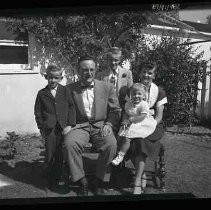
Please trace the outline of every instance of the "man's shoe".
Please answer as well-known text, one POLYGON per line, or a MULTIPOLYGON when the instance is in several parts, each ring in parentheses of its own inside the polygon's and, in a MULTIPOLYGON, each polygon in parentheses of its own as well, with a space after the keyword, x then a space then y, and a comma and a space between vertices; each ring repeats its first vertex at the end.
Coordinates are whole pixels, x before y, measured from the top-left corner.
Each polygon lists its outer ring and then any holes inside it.
POLYGON ((94 184, 91 186, 91 188, 92 192, 96 195, 104 195, 105 193, 105 183, 101 180, 99 178, 95 177, 92 183, 94 184))
POLYGON ((101 180, 99 178, 95 177, 94 177, 92 181, 90 182, 91 186, 90 184, 90 189, 95 195, 96 193, 96 192, 100 184, 101 180))
POLYGON ((84 177, 79 180, 81 188, 80 186, 80 188, 78 194, 80 196, 88 196, 88 183, 86 178, 84 177))
POLYGON ((85 184, 82 184, 78 192, 78 196, 88 196, 88 183, 83 183, 85 184))

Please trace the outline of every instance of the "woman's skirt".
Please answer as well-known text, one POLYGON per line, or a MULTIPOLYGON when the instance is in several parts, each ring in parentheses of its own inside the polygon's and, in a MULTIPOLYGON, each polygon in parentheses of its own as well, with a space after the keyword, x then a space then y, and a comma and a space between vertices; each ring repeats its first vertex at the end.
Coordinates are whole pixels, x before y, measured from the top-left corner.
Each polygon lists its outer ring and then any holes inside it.
POLYGON ((165 127, 163 122, 159 123, 161 124, 158 124, 154 132, 149 136, 145 138, 136 138, 132 139, 130 148, 128 152, 128 158, 133 158, 137 155, 141 153, 143 153, 147 156, 146 157, 154 161, 157 160, 158 155, 160 150, 161 145, 160 140, 162 138, 165 131, 165 127))

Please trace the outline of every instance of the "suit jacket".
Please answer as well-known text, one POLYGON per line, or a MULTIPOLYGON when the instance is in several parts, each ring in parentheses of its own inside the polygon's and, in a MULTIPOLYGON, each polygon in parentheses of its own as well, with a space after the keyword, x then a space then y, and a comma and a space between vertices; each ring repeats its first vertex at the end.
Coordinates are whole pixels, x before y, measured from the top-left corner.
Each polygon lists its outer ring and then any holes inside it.
MULTIPOLYGON (((116 91, 119 101, 121 108, 124 109, 124 105, 126 101, 125 102, 125 97, 129 90, 129 89, 133 84, 132 72, 129 70, 123 68, 119 66, 118 65, 118 70, 119 70, 117 78, 117 86, 116 91)), ((109 79, 110 71, 108 70, 109 71, 104 71, 100 72, 96 75, 96 79, 101 80, 106 82, 110 82, 109 79)))
POLYGON ((94 80, 94 100, 93 104, 94 108, 94 119, 90 121, 87 117, 83 103, 82 94, 82 90, 80 81, 75 82, 68 85, 67 86, 72 93, 72 97, 74 101, 75 105, 76 113, 76 124, 83 124, 87 125, 87 122, 91 123, 96 126, 98 127, 102 127, 105 123, 112 125, 114 127, 118 125, 119 123, 121 111, 117 97, 114 90, 113 85, 102 81, 96 80, 94 80))
POLYGON ((59 84, 57 88, 57 92, 55 98, 52 95, 49 88, 47 86, 39 91, 36 98, 34 109, 35 118, 38 128, 44 131, 44 132, 55 127, 57 123, 58 122, 62 129, 68 125, 73 126, 75 125, 76 116, 74 104, 72 99, 72 95, 66 87, 59 84))

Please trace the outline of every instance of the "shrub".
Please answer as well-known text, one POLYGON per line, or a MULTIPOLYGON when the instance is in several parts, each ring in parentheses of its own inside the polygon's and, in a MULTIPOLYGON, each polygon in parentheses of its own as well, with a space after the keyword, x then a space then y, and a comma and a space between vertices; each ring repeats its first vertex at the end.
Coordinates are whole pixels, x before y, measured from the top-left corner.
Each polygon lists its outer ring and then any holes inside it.
POLYGON ((15 134, 17 133, 13 132, 7 132, 7 136, 8 135, 4 141, 3 139, 0 145, 0 160, 6 160, 13 159, 15 155, 17 152, 15 144, 15 142, 19 137, 20 136, 15 134))
POLYGON ((202 78, 203 73, 203 69, 206 68, 207 62, 208 61, 202 60, 203 52, 198 54, 196 53, 196 49, 194 50, 193 46, 188 44, 188 40, 182 44, 180 39, 172 36, 168 37, 162 37, 160 41, 153 39, 142 42, 134 61, 132 63, 132 69, 134 77, 135 82, 139 81, 140 68, 139 70, 136 66, 141 66, 144 62, 148 61, 152 62, 156 62, 158 65, 157 73, 155 81, 156 84, 161 86, 165 89, 167 96, 168 100, 168 104, 166 106, 166 110, 164 113, 164 119, 168 125, 176 124, 180 123, 181 124, 189 125, 196 124, 199 120, 196 115, 195 111, 197 103, 198 83, 202 78))

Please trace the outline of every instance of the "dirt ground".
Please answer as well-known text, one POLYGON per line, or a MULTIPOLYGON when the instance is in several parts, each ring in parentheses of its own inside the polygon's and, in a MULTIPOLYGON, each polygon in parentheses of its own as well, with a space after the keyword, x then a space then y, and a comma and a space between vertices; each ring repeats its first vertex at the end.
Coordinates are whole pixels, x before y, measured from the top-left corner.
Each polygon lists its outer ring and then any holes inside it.
MULTIPOLYGON (((166 168, 167 173, 165 177, 166 187, 166 191, 162 192, 155 187, 149 176, 148 179, 147 186, 145 192, 142 196, 149 195, 157 195, 190 193, 198 198, 211 198, 211 129, 200 127, 184 128, 173 127, 168 128, 162 140, 166 150, 165 156, 166 168)), ((27 135, 25 136, 20 136, 15 143, 17 149, 17 153, 13 159, 9 160, 0 160, 0 204, 4 199, 23 198, 34 198, 77 197, 77 186, 63 186, 56 192, 52 192, 46 188, 46 180, 43 172, 44 160, 44 148, 40 136, 32 135, 27 135)), ((124 184, 122 189, 108 189, 105 195, 120 195, 131 196, 131 188, 132 176, 134 172, 132 163, 128 161, 124 170, 125 175, 120 177, 120 182, 124 184)), ((84 154, 84 162, 87 173, 92 172, 97 154, 84 154)), ((146 170, 153 170, 154 163, 148 160, 146 170)), ((88 192, 90 196, 94 195, 90 192, 88 192)), ((91 180, 91 175, 89 179, 91 180)))

